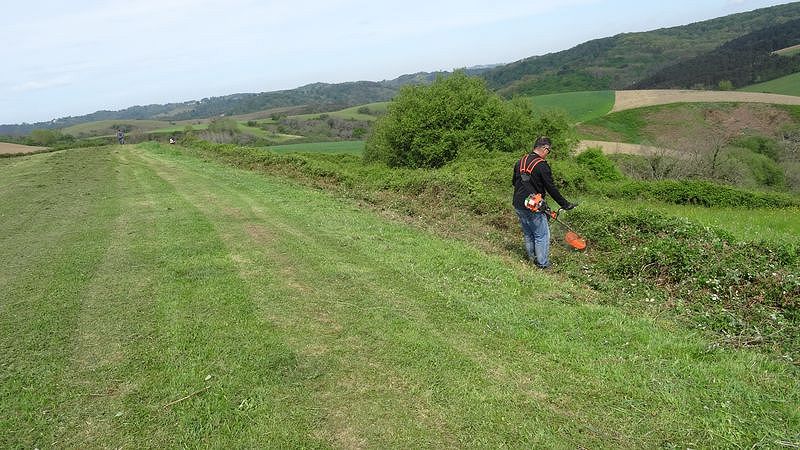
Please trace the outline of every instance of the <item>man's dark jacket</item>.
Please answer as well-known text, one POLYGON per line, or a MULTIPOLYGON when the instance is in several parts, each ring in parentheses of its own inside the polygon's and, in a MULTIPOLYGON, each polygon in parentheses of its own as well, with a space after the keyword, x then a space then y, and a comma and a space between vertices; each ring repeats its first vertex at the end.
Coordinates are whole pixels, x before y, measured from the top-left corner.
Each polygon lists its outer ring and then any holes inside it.
MULTIPOLYGON (((551 170, 547 162, 534 152, 528 153, 528 161, 542 160, 531 170, 530 177, 525 174, 520 173, 520 160, 515 164, 512 184, 514 187, 513 204, 514 208, 524 210, 526 209, 524 201, 530 194, 541 193, 544 200, 545 195, 549 193, 556 202, 562 207, 567 208, 570 203, 563 197, 553 183, 551 170)), ((532 166, 529 162, 528 167, 532 166)))

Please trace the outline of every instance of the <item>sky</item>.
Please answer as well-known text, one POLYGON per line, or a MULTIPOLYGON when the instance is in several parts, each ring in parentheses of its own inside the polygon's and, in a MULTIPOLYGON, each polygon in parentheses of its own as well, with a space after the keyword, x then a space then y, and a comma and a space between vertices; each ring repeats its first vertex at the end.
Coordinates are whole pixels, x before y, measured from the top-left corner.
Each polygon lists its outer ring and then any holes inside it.
POLYGON ((389 80, 405 74, 511 62, 532 56, 565 50, 592 39, 680 25, 790 2, 762 0, 673 0, 656 2, 637 0, 443 0, 439 1, 311 0, 274 1, 242 0, 69 0, 1 0, 0 31, 0 124, 31 123, 141 105, 180 102, 244 92, 262 92, 291 89, 310 83, 389 80))

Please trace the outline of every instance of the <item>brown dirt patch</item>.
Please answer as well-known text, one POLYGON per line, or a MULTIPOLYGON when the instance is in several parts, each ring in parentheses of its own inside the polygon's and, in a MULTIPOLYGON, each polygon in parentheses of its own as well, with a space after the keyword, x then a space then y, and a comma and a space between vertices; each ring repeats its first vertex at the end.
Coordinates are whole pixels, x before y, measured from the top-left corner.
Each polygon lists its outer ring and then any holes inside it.
POLYGON ((709 108, 688 107, 684 108, 669 108, 649 113, 643 117, 648 124, 642 131, 645 136, 654 137, 655 145, 666 146, 672 144, 707 141, 710 136, 726 136, 730 137, 750 134, 773 135, 785 125, 792 124, 793 120, 787 111, 764 104, 739 104, 734 106, 723 105, 719 107, 709 108))
POLYGON ((737 134, 753 131, 763 134, 771 135, 783 126, 794 122, 787 111, 781 110, 765 105, 739 105, 731 111, 727 111, 709 110, 705 111, 705 119, 713 125, 720 127, 730 135, 737 134))
POLYGON ((762 103, 800 105, 800 97, 796 96, 762 93, 730 91, 705 91, 683 90, 630 90, 628 91, 615 91, 616 99, 612 112, 648 106, 684 102, 729 102, 762 103))
POLYGON ((0 142, 0 154, 25 154, 39 152, 48 149, 45 147, 40 147, 23 145, 10 143, 0 142))

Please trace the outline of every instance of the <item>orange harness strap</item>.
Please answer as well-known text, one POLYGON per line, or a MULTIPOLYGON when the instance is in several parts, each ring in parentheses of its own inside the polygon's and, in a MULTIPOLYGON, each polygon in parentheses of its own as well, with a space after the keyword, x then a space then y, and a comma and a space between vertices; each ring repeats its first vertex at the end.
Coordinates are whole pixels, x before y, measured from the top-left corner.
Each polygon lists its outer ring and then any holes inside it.
POLYGON ((538 156, 530 158, 528 153, 520 160, 520 173, 524 173, 531 174, 533 170, 539 163, 544 160, 538 156))

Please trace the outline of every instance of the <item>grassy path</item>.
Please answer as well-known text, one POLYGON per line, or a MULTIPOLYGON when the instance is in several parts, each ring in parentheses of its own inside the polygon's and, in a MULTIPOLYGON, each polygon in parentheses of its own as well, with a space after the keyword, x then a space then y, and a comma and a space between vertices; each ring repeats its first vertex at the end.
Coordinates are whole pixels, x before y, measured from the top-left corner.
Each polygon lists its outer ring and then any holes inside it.
POLYGON ((473 249, 388 222, 325 195, 285 182, 183 156, 166 147, 131 146, 52 153, 0 161, 0 310, 0 405, 12 414, 0 415, 0 447, 165 447, 188 446, 361 448, 366 447, 556 447, 627 448, 662 446, 741 447, 799 441, 800 420, 797 370, 756 354, 716 349, 689 333, 591 304, 580 289, 486 256, 473 249))

